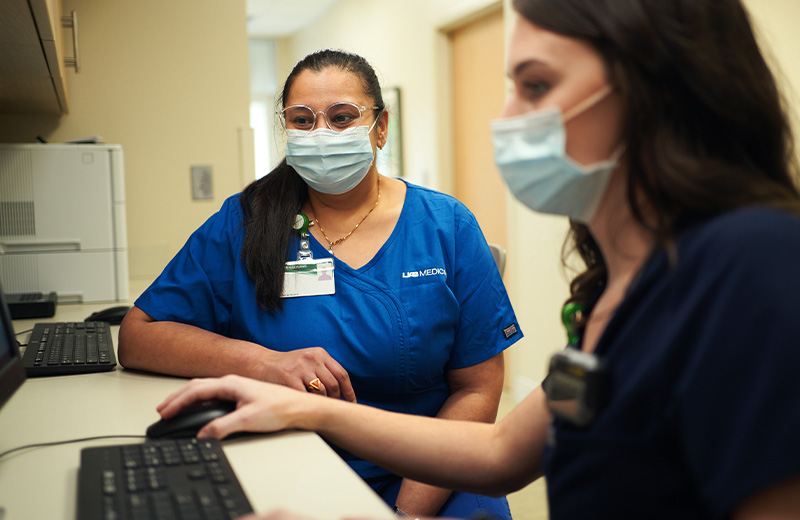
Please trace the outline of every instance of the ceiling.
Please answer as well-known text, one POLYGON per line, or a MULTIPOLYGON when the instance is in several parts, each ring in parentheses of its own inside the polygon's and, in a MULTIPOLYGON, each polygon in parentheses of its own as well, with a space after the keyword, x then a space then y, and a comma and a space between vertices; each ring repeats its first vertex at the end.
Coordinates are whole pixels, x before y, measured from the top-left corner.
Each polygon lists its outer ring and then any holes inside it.
POLYGON ((277 38, 287 37, 309 24, 324 14, 340 0, 246 0, 248 35, 252 37, 277 38))

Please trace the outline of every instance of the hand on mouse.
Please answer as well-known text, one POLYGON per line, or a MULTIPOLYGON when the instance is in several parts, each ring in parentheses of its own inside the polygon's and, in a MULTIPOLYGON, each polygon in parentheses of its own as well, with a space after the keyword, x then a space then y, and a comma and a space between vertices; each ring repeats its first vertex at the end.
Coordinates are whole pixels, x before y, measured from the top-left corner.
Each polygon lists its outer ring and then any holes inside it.
POLYGON ((195 402, 218 399, 235 401, 237 405, 236 410, 207 424, 197 434, 198 438, 210 437, 220 439, 237 432, 269 432, 298 427, 297 421, 304 415, 308 405, 318 401, 313 395, 282 386, 234 375, 229 375, 218 379, 195 379, 179 390, 170 395, 157 409, 163 419, 168 419, 178 414, 181 410, 195 402))

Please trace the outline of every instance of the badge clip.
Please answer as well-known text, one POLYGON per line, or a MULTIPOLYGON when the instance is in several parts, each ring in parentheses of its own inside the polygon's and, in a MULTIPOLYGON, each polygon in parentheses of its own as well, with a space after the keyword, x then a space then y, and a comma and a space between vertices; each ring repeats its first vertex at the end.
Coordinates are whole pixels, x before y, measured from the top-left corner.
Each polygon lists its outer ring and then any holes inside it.
POLYGON ((293 229, 297 232, 300 237, 300 244, 297 256, 297 261, 313 259, 313 254, 310 247, 308 228, 314 223, 303 213, 298 213, 295 218, 293 225, 293 229))

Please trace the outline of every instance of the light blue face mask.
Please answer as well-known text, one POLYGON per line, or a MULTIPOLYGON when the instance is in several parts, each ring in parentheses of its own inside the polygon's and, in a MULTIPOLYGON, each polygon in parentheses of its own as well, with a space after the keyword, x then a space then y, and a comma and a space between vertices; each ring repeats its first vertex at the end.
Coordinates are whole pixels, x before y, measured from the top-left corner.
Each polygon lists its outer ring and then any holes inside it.
POLYGON ((293 167, 308 185, 315 190, 327 194, 340 194, 348 192, 363 180, 374 161, 374 154, 369 135, 371 127, 359 126, 339 132, 326 128, 320 128, 309 132, 287 129, 286 159, 288 164, 293 167))
POLYGON ((565 152, 566 136, 564 123, 593 106, 608 95, 612 89, 606 87, 575 107, 564 118, 557 107, 533 111, 521 116, 501 119, 490 122, 495 153, 495 162, 510 190, 517 199, 536 212, 566 216, 574 220, 587 223, 591 220, 604 193, 612 172, 616 166, 616 152, 614 159, 586 166, 581 166, 568 157, 565 152))

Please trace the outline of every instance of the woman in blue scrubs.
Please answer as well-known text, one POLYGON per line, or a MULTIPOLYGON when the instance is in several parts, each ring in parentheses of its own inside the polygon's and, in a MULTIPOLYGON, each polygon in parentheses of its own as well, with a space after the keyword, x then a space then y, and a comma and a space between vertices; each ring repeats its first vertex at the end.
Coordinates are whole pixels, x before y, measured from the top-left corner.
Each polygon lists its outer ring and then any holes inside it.
POLYGON ((573 224, 570 240, 586 267, 571 283, 572 293, 564 312, 570 346, 555 356, 547 379, 503 420, 494 425, 402 416, 340 401, 314 399, 286 388, 266 390, 265 383, 237 377, 192 382, 158 408, 167 418, 192 401, 220 397, 238 400, 239 410, 209 424, 200 435, 222 437, 242 428, 241 417, 259 417, 258 429, 302 428, 319 432, 328 439, 403 475, 453 488, 498 495, 514 491, 544 474, 546 478, 551 519, 800 519, 800 377, 800 319, 800 197, 795 181, 798 170, 790 128, 774 79, 757 44, 747 14, 739 0, 513 0, 518 16, 510 40, 507 71, 514 85, 502 117, 491 125, 497 165, 516 198, 537 212, 568 216, 573 224))
MULTIPOLYGON (((284 85, 279 115, 287 136, 286 159, 272 172, 229 199, 192 236, 128 314, 119 331, 119 358, 124 367, 189 377, 238 374, 312 393, 402 413, 487 422, 495 420, 503 383, 503 351, 522 337, 502 280, 474 216, 454 198, 378 173, 375 154, 387 141, 388 116, 374 70, 362 57, 340 51, 325 50, 310 55, 297 64, 284 85)), ((335 450, 392 506, 410 515, 468 516, 475 511, 510 519, 507 500, 450 491, 401 478, 334 445, 335 450)))

